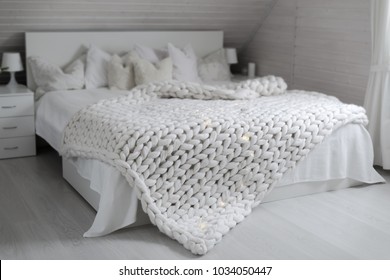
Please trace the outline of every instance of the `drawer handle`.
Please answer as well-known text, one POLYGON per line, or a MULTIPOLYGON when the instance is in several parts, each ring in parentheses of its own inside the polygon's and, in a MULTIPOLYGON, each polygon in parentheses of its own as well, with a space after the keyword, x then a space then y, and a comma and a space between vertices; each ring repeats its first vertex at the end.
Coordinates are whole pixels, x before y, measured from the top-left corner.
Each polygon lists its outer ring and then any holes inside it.
POLYGON ((17 146, 13 146, 15 147, 5 147, 4 150, 16 150, 20 147, 17 146))
POLYGON ((2 106, 2 109, 11 109, 16 108, 16 105, 12 105, 14 106, 2 106))
POLYGON ((14 127, 3 127, 4 131, 5 130, 17 129, 17 126, 12 126, 14 127))

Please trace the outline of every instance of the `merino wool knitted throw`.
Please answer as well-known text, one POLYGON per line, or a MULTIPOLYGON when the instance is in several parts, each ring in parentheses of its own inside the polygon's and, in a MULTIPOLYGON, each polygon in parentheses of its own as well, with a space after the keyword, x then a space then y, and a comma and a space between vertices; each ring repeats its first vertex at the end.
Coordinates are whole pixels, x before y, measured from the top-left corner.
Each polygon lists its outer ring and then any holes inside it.
POLYGON ((335 98, 318 93, 298 91, 286 91, 286 85, 281 78, 267 77, 223 88, 174 82, 163 82, 137 87, 124 96, 101 101, 78 112, 65 129, 62 153, 65 157, 81 157, 101 160, 117 168, 126 179, 131 187, 135 188, 144 210, 159 230, 180 243, 194 254, 204 254, 218 243, 226 233, 249 215, 287 170, 292 168, 328 135, 338 128, 348 123, 366 124, 367 120, 364 109, 358 106, 343 104, 335 98))

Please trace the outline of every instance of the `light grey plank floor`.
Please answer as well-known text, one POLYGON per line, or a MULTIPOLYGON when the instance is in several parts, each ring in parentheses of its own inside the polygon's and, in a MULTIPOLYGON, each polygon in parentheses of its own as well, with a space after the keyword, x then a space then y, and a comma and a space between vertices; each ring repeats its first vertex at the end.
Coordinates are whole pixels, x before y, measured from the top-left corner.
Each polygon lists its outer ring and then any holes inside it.
MULTIPOLYGON (((93 222, 95 212, 61 177, 61 162, 55 151, 46 147, 35 157, 4 160, 0 160, 0 259, 390 259, 390 183, 354 188, 262 204, 243 222, 234 229, 212 250, 203 257, 194 256, 177 243, 162 234, 153 225, 130 229, 124 229, 104 237, 96 238, 82 238, 83 234, 93 222)), ((390 182, 390 172, 379 170, 382 175, 390 182)))

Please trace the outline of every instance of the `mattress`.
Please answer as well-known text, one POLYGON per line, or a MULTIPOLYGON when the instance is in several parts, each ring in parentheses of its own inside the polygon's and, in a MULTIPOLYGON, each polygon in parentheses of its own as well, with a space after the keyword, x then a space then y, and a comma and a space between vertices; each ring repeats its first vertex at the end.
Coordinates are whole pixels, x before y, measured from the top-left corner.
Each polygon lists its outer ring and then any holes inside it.
MULTIPOLYGON (((367 131, 362 125, 354 124, 349 124, 337 130, 327 138, 313 151, 309 154, 305 160, 299 163, 295 169, 288 171, 278 183, 267 199, 272 200, 273 193, 277 193, 281 189, 292 185, 310 187, 310 183, 321 182, 334 182, 338 180, 347 179, 351 182, 366 183, 384 182, 383 178, 372 168, 373 154, 371 140, 367 131)), ((135 222, 136 218, 137 200, 134 189, 128 186, 127 182, 115 168, 97 160, 74 158, 70 162, 81 176, 90 181, 90 188, 100 194, 99 208, 94 222, 90 229, 84 235, 89 237, 105 235, 135 222)), ((128 92, 118 91, 101 88, 102 89, 66 91, 57 91, 48 93, 36 103, 36 133, 44 139, 56 150, 60 151, 64 129, 73 115, 83 107, 94 103, 102 99, 119 96, 128 92)))

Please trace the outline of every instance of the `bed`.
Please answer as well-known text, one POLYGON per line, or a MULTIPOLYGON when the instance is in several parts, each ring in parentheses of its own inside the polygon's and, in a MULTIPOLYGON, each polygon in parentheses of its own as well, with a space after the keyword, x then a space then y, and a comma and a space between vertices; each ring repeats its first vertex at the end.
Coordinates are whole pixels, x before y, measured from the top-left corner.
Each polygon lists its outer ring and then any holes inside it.
MULTIPOLYGON (((383 178, 372 168, 373 154, 370 136, 363 125, 351 123, 336 130, 320 144, 301 162, 294 168, 284 174, 272 191, 268 193, 263 202, 278 200, 321 192, 339 189, 369 183, 383 182, 383 178)), ((94 223, 85 234, 86 237, 102 236, 124 227, 140 225, 150 222, 149 217, 143 211, 134 188, 129 188, 128 184, 123 175, 115 167, 100 160, 77 157, 63 157, 63 177, 96 209, 97 213, 94 223)), ((219 31, 191 31, 187 32, 32 32, 26 33, 26 56, 36 55, 41 56, 59 65, 64 65, 81 53, 82 47, 93 43, 110 52, 117 53, 129 50, 134 43, 141 43, 155 48, 164 46, 166 42, 172 42, 180 46, 184 43, 191 43, 197 55, 203 56, 223 46, 223 33, 219 31)), ((74 115, 86 106, 108 98, 116 97, 120 98, 127 93, 120 91, 114 91, 102 88, 93 90, 67 91, 58 91, 47 94, 37 102, 36 111, 36 133, 48 142, 57 152, 61 150, 63 134, 67 125, 74 115)), ((31 69, 27 68, 28 88, 35 90, 35 85, 30 73, 31 69)), ((205 253, 201 251, 194 253, 205 253)))

